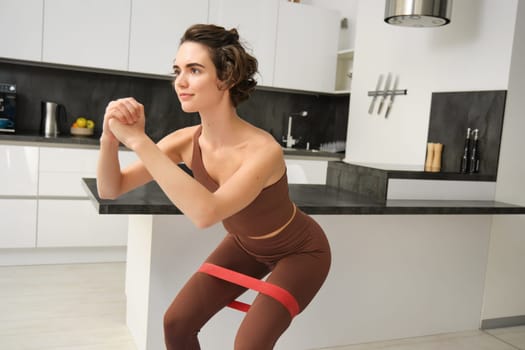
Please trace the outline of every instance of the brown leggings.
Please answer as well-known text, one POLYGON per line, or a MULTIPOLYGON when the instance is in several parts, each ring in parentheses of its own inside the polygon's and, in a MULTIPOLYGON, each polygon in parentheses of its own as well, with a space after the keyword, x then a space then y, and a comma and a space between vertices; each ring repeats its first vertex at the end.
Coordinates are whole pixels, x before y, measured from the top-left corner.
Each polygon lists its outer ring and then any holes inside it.
MULTIPOLYGON (((298 210, 292 222, 275 237, 259 240, 240 237, 228 234, 205 261, 260 279, 271 272, 266 281, 284 288, 296 298, 301 311, 309 304, 322 285, 328 273, 331 260, 329 244, 321 227, 311 218, 298 210)), ((195 350, 200 348, 197 336, 202 326, 215 314, 247 290, 245 288, 197 271, 189 280, 174 299, 164 316, 164 328, 165 342, 168 350, 195 350)), ((240 325, 235 340, 235 349, 249 350, 254 349, 260 350, 272 349, 279 338, 291 323, 291 317, 287 309, 276 300, 266 295, 259 293, 240 325)))

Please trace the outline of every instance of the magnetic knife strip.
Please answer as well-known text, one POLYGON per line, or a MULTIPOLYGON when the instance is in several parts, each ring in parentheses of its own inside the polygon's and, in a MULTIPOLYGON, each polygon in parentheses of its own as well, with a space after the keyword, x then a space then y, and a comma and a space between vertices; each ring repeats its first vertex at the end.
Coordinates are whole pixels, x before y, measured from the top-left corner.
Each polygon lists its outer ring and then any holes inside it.
MULTIPOLYGON (((198 271, 240 286, 257 291, 273 298, 282 304, 287 309, 293 319, 299 312, 299 306, 294 296, 284 289, 274 284, 269 283, 244 274, 210 263, 204 263, 199 269, 198 271)), ((245 303, 234 300, 227 306, 245 312, 249 311, 250 305, 245 303)))

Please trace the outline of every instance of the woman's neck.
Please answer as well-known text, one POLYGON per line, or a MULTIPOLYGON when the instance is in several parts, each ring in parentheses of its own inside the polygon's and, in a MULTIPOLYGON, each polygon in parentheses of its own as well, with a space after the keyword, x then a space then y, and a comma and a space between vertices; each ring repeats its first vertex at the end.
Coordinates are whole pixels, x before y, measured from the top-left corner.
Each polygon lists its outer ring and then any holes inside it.
POLYGON ((202 128, 202 132, 201 134, 205 139, 208 144, 218 147, 230 144, 235 144, 238 136, 238 131, 243 127, 245 123, 237 114, 235 108, 231 106, 228 108, 215 108, 212 110, 200 113, 202 128))

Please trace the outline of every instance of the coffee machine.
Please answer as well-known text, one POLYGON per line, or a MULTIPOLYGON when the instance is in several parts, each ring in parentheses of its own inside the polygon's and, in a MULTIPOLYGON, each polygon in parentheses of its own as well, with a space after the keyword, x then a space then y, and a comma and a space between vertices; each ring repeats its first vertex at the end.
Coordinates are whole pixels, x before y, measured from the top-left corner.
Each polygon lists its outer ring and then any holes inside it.
POLYGON ((0 83, 0 132, 6 132, 15 133, 16 106, 16 85, 12 84, 4 83, 0 83))

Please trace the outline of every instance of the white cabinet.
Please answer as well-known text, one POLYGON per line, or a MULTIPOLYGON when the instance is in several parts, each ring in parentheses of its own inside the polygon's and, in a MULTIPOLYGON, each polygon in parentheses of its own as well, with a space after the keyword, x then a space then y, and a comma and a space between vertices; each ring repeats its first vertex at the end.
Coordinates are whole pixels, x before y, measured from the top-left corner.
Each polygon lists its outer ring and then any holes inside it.
POLYGON ((337 11, 290 2, 281 2, 279 10, 274 77, 273 82, 276 87, 315 91, 333 92, 335 88, 335 81, 340 20, 340 15, 337 11))
POLYGON ((326 175, 328 162, 323 160, 313 160, 291 159, 285 159, 287 170, 288 184, 326 184, 326 175))
POLYGON ((34 61, 40 61, 42 49, 42 24, 43 0, 26 0, 22 1, 6 0, 0 0, 0 32, 6 36, 4 41, 0 46, 0 57, 34 61))
POLYGON ((277 21, 279 5, 279 0, 211 0, 209 6, 209 21, 210 23, 222 26, 227 29, 236 28, 239 32, 241 39, 249 51, 257 58, 259 66, 259 76, 256 77, 259 85, 269 86, 273 86, 273 78, 275 54, 275 44, 277 32, 277 21))
POLYGON ((91 149, 55 148, 48 148, 40 147, 39 192, 39 196, 75 196, 88 197, 81 183, 82 177, 96 177, 96 170, 98 155, 98 150, 91 149))
POLYGON ((44 9, 43 54, 42 60, 46 62, 120 70, 127 70, 130 14, 131 8, 130 0, 114 0, 110 1, 100 0, 46 0, 44 9))
POLYGON ((125 246, 127 239, 127 215, 98 215, 94 209, 93 204, 88 200, 71 200, 63 199, 59 200, 49 199, 40 199, 38 209, 38 236, 37 247, 94 247, 125 246))
MULTIPOLYGON (((127 237, 127 217, 122 215, 101 215, 97 214, 82 184, 82 177, 96 177, 96 171, 99 149, 82 149, 41 147, 40 151, 38 216, 37 229, 38 234, 37 247, 90 247, 113 246, 125 246, 127 237)), ((136 159, 135 153, 127 151, 120 151, 119 156, 122 166, 126 166, 136 159)))
POLYGON ((0 196, 4 195, 17 196, 36 196, 37 192, 38 178, 38 147, 7 145, 0 145, 0 196))
MULTIPOLYGON (((40 147, 39 185, 38 192, 39 196, 88 197, 80 179, 89 177, 91 178, 96 177, 96 172, 99 149, 53 148, 40 147)), ((136 155, 132 152, 128 151, 119 151, 119 158, 123 168, 137 159, 136 155)))
POLYGON ((7 199, 0 197, 0 221, 1 225, 0 234, 0 248, 34 248, 36 245, 36 225, 37 203, 37 199, 15 199, 11 198, 7 199))
POLYGON ((350 92, 351 88, 351 84, 353 73, 353 67, 354 53, 352 49, 338 51, 337 60, 336 82, 335 91, 350 92))
POLYGON ((132 0, 132 7, 129 56, 129 71, 166 75, 171 73, 174 59, 177 52, 181 36, 189 26, 198 23, 207 23, 208 7, 208 0, 194 0, 189 2, 166 0, 132 0))
POLYGON ((38 182, 38 147, 7 145, 0 145, 0 228, 0 248, 24 248, 35 247, 36 237, 37 201, 36 197, 38 182))

